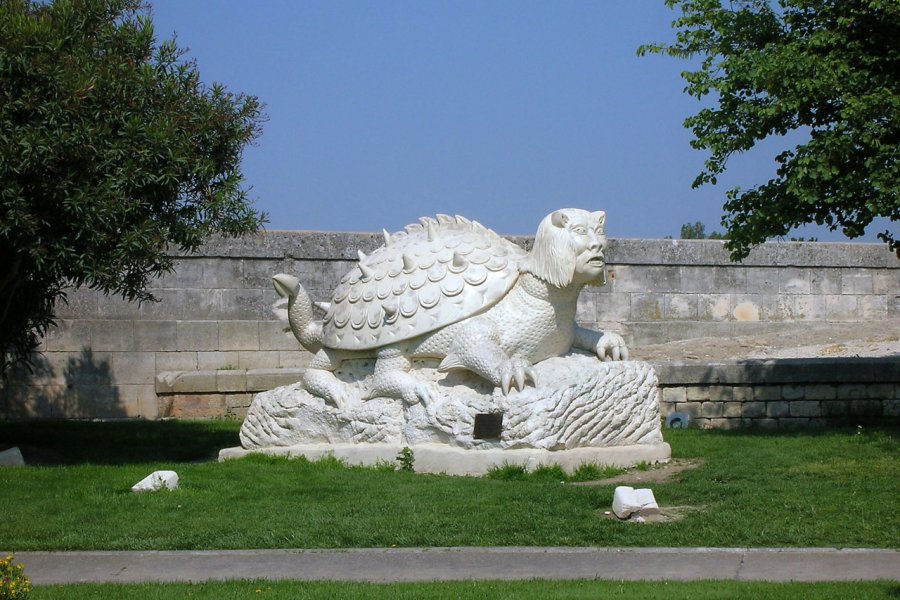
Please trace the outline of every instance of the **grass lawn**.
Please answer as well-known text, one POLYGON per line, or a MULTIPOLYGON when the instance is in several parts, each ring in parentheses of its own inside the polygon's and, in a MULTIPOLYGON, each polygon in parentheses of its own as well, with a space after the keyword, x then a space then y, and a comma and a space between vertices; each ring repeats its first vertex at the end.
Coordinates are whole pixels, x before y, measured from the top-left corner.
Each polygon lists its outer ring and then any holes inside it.
POLYGON ((221 463, 207 461, 219 448, 237 445, 237 422, 135 422, 103 423, 28 422, 0 424, 0 446, 15 444, 62 465, 0 469, 0 550, 104 550, 379 547, 401 546, 762 546, 899 547, 900 517, 896 509, 900 488, 898 429, 782 432, 671 430, 664 432, 676 458, 703 458, 703 466, 680 474, 674 481, 651 485, 660 505, 698 507, 679 522, 644 524, 623 523, 602 516, 611 503, 614 486, 575 486, 547 477, 508 480, 441 476, 344 467, 334 461, 314 462, 257 457, 221 463), (130 486, 154 469, 175 469, 182 479, 180 491, 135 495, 130 486))
POLYGON ((35 600, 78 600, 94 598, 128 598, 132 600, 152 599, 156 600, 189 598, 225 600, 230 598, 301 599, 410 599, 437 600, 490 598, 496 600, 561 598, 591 600, 598 598, 640 598, 644 600, 684 600, 702 598, 737 600, 818 600, 885 599, 896 598, 900 588, 896 583, 883 582, 806 584, 802 583, 694 582, 623 582, 580 580, 574 581, 470 582, 384 584, 250 581, 190 584, 92 585, 47 586, 34 588, 31 598, 35 600))

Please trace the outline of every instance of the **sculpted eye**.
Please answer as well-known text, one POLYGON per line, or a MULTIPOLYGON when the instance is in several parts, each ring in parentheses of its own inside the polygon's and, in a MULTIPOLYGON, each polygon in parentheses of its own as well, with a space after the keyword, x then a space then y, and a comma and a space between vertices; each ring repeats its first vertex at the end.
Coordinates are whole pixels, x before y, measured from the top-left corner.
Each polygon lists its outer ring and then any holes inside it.
POLYGON ((578 226, 573 228, 573 232, 579 235, 585 235, 587 232, 586 228, 582 226, 578 226))

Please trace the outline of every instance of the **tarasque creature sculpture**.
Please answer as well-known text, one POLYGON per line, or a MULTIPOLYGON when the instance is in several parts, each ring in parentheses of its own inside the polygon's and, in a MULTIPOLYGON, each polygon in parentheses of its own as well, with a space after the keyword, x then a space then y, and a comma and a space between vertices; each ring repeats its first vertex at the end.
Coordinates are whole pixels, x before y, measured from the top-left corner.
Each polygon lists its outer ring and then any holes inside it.
POLYGON ((628 360, 628 351, 621 335, 584 329, 575 323, 577 297, 584 286, 606 284, 604 212, 562 208, 542 219, 530 253, 472 220, 442 215, 406 227, 404 231, 385 235, 385 244, 369 255, 360 254, 358 265, 341 280, 330 303, 317 305, 326 312, 323 320, 314 319, 314 304, 295 276, 280 274, 274 277, 275 290, 287 299, 290 328, 303 347, 315 355, 302 377, 306 391, 339 407, 351 400, 349 388, 333 374, 345 360, 375 358, 374 372, 363 384, 360 400, 381 397, 401 399, 409 405, 434 399, 432 385, 411 375, 412 360, 422 358, 440 359, 439 372, 465 368, 501 388, 504 395, 538 381, 534 363, 578 349, 593 352, 602 360, 628 360))

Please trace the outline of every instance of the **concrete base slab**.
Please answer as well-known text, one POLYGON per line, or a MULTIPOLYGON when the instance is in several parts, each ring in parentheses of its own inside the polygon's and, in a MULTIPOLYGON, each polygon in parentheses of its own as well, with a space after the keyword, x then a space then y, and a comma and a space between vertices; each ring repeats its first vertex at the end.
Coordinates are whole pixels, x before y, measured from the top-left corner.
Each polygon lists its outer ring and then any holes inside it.
MULTIPOLYGON (((668 443, 664 443, 603 447, 587 447, 562 450, 481 448, 477 449, 466 449, 440 444, 421 444, 409 446, 414 455, 414 471, 424 473, 442 473, 450 475, 483 475, 493 467, 508 464, 522 465, 531 470, 541 465, 558 465, 570 473, 586 462, 609 466, 629 467, 645 462, 649 463, 668 462, 671 456, 671 449, 668 443)), ((240 458, 252 453, 262 453, 273 456, 302 457, 312 460, 331 455, 350 464, 373 466, 383 462, 394 463, 398 454, 406 446, 398 444, 310 444, 249 450, 238 447, 222 449, 219 454, 219 461, 240 458)))
POLYGON ((20 562, 35 585, 95 582, 145 582, 259 579, 324 580, 382 582, 476 580, 579 579, 643 580, 823 581, 897 580, 900 569, 900 552, 895 550, 807 548, 783 549, 710 548, 558 548, 488 547, 480 548, 407 548, 385 549, 98 552, 16 552, 15 561, 20 562))

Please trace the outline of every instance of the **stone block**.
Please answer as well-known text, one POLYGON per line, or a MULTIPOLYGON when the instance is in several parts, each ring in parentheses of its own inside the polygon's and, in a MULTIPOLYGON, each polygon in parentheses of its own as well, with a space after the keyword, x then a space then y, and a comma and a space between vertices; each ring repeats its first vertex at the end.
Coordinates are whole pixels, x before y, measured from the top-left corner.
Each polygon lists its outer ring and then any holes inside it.
POLYGON ((177 350, 177 325, 175 321, 135 320, 133 324, 133 332, 134 336, 135 350, 160 351, 173 351, 177 350))
POLYGON ((614 496, 612 506, 613 513, 620 519, 627 519, 634 515, 645 515, 658 514, 660 511, 651 489, 637 489, 627 486, 617 486, 614 491, 614 496))
POLYGON ((57 302, 54 307, 54 312, 57 318, 62 319, 94 319, 99 318, 99 302, 98 300, 99 292, 86 288, 82 288, 76 291, 69 290, 67 294, 67 302, 57 302))
POLYGON ((805 385, 804 397, 808 400, 832 400, 837 398, 837 386, 828 384, 805 385))
POLYGON ((670 320, 696 320, 698 317, 698 300, 696 294, 689 294, 667 293, 664 298, 665 312, 665 319, 670 320))
POLYGON ((741 410, 742 417, 747 418, 757 418, 766 416, 766 403, 761 401, 755 401, 751 402, 746 402, 742 403, 741 410))
POLYGON ((290 331, 285 329, 288 327, 287 323, 280 321, 258 321, 259 333, 259 349, 263 351, 275 350, 284 351, 300 351, 301 347, 296 339, 290 331))
POLYGON ((184 289, 154 289, 154 294, 159 298, 158 302, 147 301, 141 304, 140 309, 142 319, 147 320, 181 320, 185 319, 186 312, 190 307, 188 300, 188 290, 184 289))
POLYGON ((216 373, 216 391, 221 392, 245 392, 247 388, 246 383, 246 370, 218 370, 216 373))
POLYGON ((806 386, 800 385, 783 385, 781 391, 781 397, 785 400, 801 400, 805 398, 806 386))
POLYGON ((106 320, 104 321, 90 321, 91 335, 91 349, 95 351, 129 351, 134 350, 133 320, 122 321, 106 320))
POLYGON ((79 351, 87 347, 91 347, 91 322, 89 321, 66 319, 59 319, 55 327, 51 327, 48 331, 45 339, 47 344, 47 351, 79 351))
POLYGON ((179 351, 185 350, 212 351, 218 350, 218 323, 215 321, 179 321, 177 324, 177 347, 179 351))
POLYGON ((243 369, 260 369, 277 368, 280 360, 279 352, 275 351, 239 351, 239 366, 243 369))
POLYGON ((219 342, 218 349, 222 351, 239 350, 259 350, 260 346, 258 321, 220 321, 218 325, 219 327, 219 342))
POLYGON ((597 312, 596 297, 599 295, 586 289, 579 295, 576 306, 576 312, 575 319, 577 323, 589 326, 597 321, 597 312))
POLYGON ((242 289, 233 289, 229 290, 222 290, 219 319, 228 320, 264 320, 271 317, 271 308, 277 297, 274 290, 242 289))
POLYGON ((883 413, 884 416, 893 417, 900 417, 900 399, 891 399, 882 401, 883 413))
POLYGON ((718 429, 727 430, 736 429, 742 426, 741 418, 710 418, 707 424, 708 428, 713 429, 718 429))
POLYGON ((631 297, 631 321, 662 321, 665 313, 665 295, 657 293, 634 293, 631 297))
POLYGON ((820 268, 812 269, 810 277, 810 290, 812 294, 823 295, 840 295, 842 288, 841 273, 841 269, 833 268, 820 268))
POLYGON ((685 402, 687 400, 685 387, 665 387, 660 389, 663 401, 671 403, 685 402))
POLYGON ((750 386, 734 386, 732 388, 733 400, 740 402, 748 402, 754 400, 753 392, 753 388, 750 386))
POLYGON ((112 352, 112 370, 115 381, 120 384, 134 384, 153 385, 156 373, 156 356, 154 352, 112 352))
POLYGON ((709 399, 713 401, 722 401, 726 402, 734 400, 733 390, 732 386, 726 385, 714 385, 709 387, 709 399))
POLYGON ((296 369, 252 369, 247 371, 247 390, 256 392, 270 390, 282 386, 293 384, 301 379, 302 370, 296 369))
POLYGON ((631 302, 631 295, 628 293, 609 292, 596 295, 596 312, 598 320, 622 322, 630 320, 631 302))
POLYGON ((782 294, 810 294, 811 288, 810 270, 806 268, 788 267, 783 267, 778 270, 778 291, 782 294))
POLYGON ((685 389, 687 401, 707 401, 710 399, 709 388, 708 386, 690 386, 685 389))
MULTIPOLYGON (((255 289, 269 289, 272 285, 272 276, 278 273, 285 272, 283 261, 274 259, 244 258, 242 262, 243 273, 242 282, 243 287, 255 289)), ((301 282, 306 285, 306 280, 301 282)), ((316 282, 309 282, 311 285, 316 282)))
POLYGON ((742 415, 742 402, 723 402, 723 409, 722 416, 726 418, 731 419, 740 418, 742 415))
POLYGON ((798 429, 807 426, 811 420, 806 417, 783 417, 778 420, 778 427, 781 429, 798 429))
POLYGON ((762 400, 769 401, 782 399, 782 391, 780 385, 760 385, 758 386, 753 386, 753 396, 755 400, 762 400))
POLYGON ((866 394, 867 398, 872 399, 881 400, 894 398, 895 392, 895 386, 891 384, 870 384, 866 386, 866 394))
POLYGON ((140 318, 140 303, 137 301, 128 301, 119 296, 100 293, 98 296, 98 314, 99 318, 109 320, 132 320, 140 318))
POLYGON ((858 320, 867 321, 875 321, 888 319, 889 314, 887 296, 859 296, 857 299, 858 320))
POLYGON ((137 493, 157 491, 163 489, 174 490, 179 488, 179 479, 176 471, 163 470, 161 471, 155 471, 131 487, 132 492, 137 493))
POLYGON ((841 294, 872 294, 874 291, 874 285, 872 271, 867 269, 842 269, 841 278, 842 283, 841 290, 841 294))
POLYGON ((846 400, 863 399, 867 397, 867 386, 864 384, 841 384, 837 386, 836 393, 836 398, 840 400, 846 400))
POLYGON ((781 295, 776 298, 774 319, 782 321, 824 321, 827 316, 827 308, 824 296, 804 295, 781 295))
POLYGON ((242 368, 240 365, 240 351, 222 352, 218 350, 213 352, 197 352, 197 359, 198 369, 203 370, 225 370, 242 368))
POLYGON ((888 270, 883 270, 873 271, 873 293, 887 296, 896 294, 900 287, 900 269, 892 269, 888 270))
POLYGON ((157 373, 165 371, 198 370, 198 353, 194 351, 183 351, 181 352, 155 352, 157 373))
POLYGON ((804 400, 802 401, 795 401, 790 403, 790 416, 795 417, 818 417, 822 415, 820 402, 816 400, 804 400))
POLYGON ((856 296, 838 295, 825 295, 827 318, 828 321, 858 321, 858 305, 856 296))
POLYGON ((311 353, 304 351, 278 351, 278 366, 282 368, 302 368, 308 366, 313 356, 311 353))
POLYGON ((724 293, 722 294, 697 294, 697 315, 699 320, 714 321, 726 321, 734 318, 732 314, 733 307, 731 300, 733 295, 724 293))
POLYGON ((238 409, 242 409, 246 410, 250 405, 252 403, 253 395, 248 393, 233 393, 225 395, 225 404, 226 408, 230 413, 238 409))
POLYGON ((223 394, 209 393, 211 394, 177 394, 167 398, 167 416, 179 418, 214 418, 224 416, 226 412, 223 394))
POLYGON ((790 402, 784 401, 771 401, 767 403, 766 412, 767 417, 776 418, 788 417, 790 414, 790 402))
POLYGON ((848 401, 850 415, 857 417, 875 417, 882 416, 883 406, 881 400, 860 400, 848 401))
POLYGON ((702 402, 700 416, 706 418, 718 418, 723 416, 724 410, 724 402, 702 402))
POLYGON ((751 427, 757 427, 761 429, 773 430, 778 428, 778 419, 772 418, 761 418, 757 419, 749 419, 744 421, 750 421, 745 424, 751 427))
MULTIPOLYGON (((177 394, 193 394, 213 392, 217 391, 216 375, 217 371, 195 371, 193 372, 187 372, 175 373, 169 382, 170 389, 177 394)), ((160 391, 159 383, 157 383, 157 391, 160 391)), ((158 382, 161 377, 157 377, 158 382)))
POLYGON ((844 400, 833 400, 829 401, 823 401, 821 404, 821 414, 825 417, 841 417, 846 416, 849 412, 848 401, 844 400))

